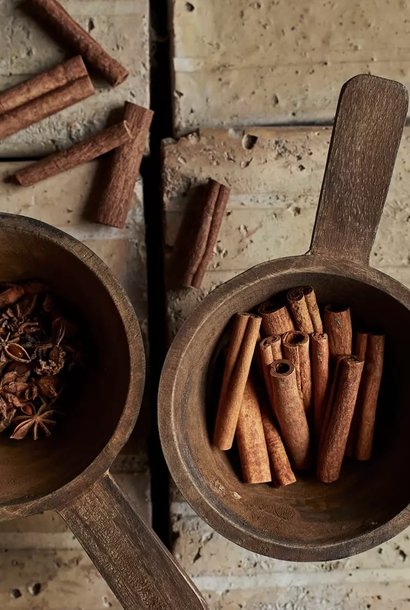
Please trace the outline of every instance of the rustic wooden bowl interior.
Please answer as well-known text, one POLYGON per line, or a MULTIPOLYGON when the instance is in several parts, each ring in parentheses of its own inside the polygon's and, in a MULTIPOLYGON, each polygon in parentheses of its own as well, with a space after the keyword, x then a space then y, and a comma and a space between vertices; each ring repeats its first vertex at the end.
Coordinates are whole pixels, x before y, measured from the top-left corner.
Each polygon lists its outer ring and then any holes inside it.
POLYGON ((93 462, 110 440, 123 411, 129 387, 130 367, 129 347, 125 330, 115 302, 102 277, 86 265, 87 249, 81 246, 84 259, 60 244, 58 238, 50 239, 42 224, 32 221, 33 225, 27 232, 27 218, 21 226, 0 226, 0 281, 12 281, 28 278, 36 278, 45 282, 66 302, 86 334, 87 368, 79 387, 70 393, 66 407, 66 415, 51 437, 34 442, 29 439, 22 441, 10 441, 5 433, 0 435, 0 469, 2 482, 0 486, 0 507, 38 498, 47 494, 71 481, 93 462))
POLYGON ((261 553, 287 559, 331 559, 349 554, 370 546, 368 536, 372 534, 376 542, 392 535, 382 529, 410 504, 410 446, 408 435, 410 424, 410 379, 407 347, 410 343, 410 313, 404 304, 386 292, 385 277, 391 284, 399 286, 392 280, 376 272, 358 272, 356 277, 350 277, 349 268, 338 274, 331 271, 313 271, 326 266, 303 264, 303 256, 297 265, 290 259, 261 266, 228 283, 222 288, 225 298, 217 291, 196 312, 186 328, 190 341, 181 329, 181 344, 176 340, 176 353, 170 355, 171 362, 180 356, 173 389, 170 433, 172 437, 168 460, 177 483, 201 515, 220 531, 236 542, 261 553), (273 295, 295 286, 307 284, 314 286, 320 303, 349 303, 352 309, 356 327, 382 330, 387 336, 386 364, 377 429, 376 445, 373 459, 367 463, 346 462, 339 480, 331 485, 319 483, 312 472, 298 474, 297 484, 278 489, 270 485, 243 485, 235 451, 223 452, 213 447, 211 442, 223 366, 220 350, 226 340, 226 326, 234 312, 248 311, 273 295), (379 278, 380 286, 371 278, 372 274, 379 278), (274 274, 275 268, 288 272, 274 274), (179 456, 174 455, 174 445, 179 456))

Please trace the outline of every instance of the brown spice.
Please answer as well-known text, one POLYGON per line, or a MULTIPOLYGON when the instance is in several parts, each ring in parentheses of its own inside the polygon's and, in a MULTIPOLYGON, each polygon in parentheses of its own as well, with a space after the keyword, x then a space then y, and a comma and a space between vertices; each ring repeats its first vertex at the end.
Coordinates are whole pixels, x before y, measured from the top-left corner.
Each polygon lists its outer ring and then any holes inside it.
POLYGON ((270 459, 272 478, 277 487, 285 486, 294 483, 296 479, 290 463, 280 434, 274 422, 272 414, 267 412, 266 408, 262 407, 261 411, 263 428, 268 452, 270 459))
POLYGON ((314 329, 308 308, 303 288, 293 288, 287 292, 287 299, 288 305, 295 323, 295 328, 300 331, 309 334, 313 333, 314 329))
POLYGON ((329 352, 328 337, 326 333, 313 333, 310 338, 311 342, 311 360, 313 387, 313 407, 316 439, 319 439, 321 432, 325 411, 329 377, 329 352))
POLYGON ((305 411, 310 415, 312 404, 312 378, 309 349, 309 335, 300 331, 291 331, 283 335, 282 340, 284 357, 292 362, 295 368, 299 390, 303 400, 305 411))
POLYGON ((317 301, 315 292, 312 286, 304 286, 303 290, 307 306, 315 333, 323 333, 323 326, 320 312, 319 307, 317 301))
POLYGON ((324 309, 324 327, 325 331, 328 335, 330 356, 332 357, 348 355, 352 355, 352 328, 350 308, 344 305, 338 306, 327 305, 324 309))
POLYGON ((282 335, 287 332, 294 330, 294 325, 288 310, 286 306, 276 306, 270 302, 267 302, 260 305, 258 309, 258 313, 262 318, 262 327, 266 335, 282 335))

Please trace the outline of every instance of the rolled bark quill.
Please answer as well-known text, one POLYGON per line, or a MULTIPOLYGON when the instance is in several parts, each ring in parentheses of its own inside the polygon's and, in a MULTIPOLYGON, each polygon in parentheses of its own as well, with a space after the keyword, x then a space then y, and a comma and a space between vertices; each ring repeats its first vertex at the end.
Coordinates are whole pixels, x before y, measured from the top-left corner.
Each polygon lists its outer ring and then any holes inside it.
POLYGON ((364 368, 359 395, 358 403, 356 407, 357 413, 357 433, 355 447, 355 457, 359 460, 368 460, 371 458, 378 397, 381 383, 383 368, 385 339, 383 335, 368 334, 364 368))
POLYGON ((323 325, 321 316, 319 308, 317 301, 315 292, 312 286, 304 286, 303 291, 305 299, 310 316, 313 327, 315 333, 323 333, 323 325))
POLYGON ((207 184, 203 186, 201 196, 194 202, 196 206, 186 211, 175 245, 172 263, 173 285, 178 286, 199 288, 211 259, 225 212, 230 192, 230 189, 210 178, 207 184))
POLYGON ((221 450, 229 450, 232 446, 246 383, 249 373, 259 333, 261 318, 252 314, 236 314, 234 321, 230 342, 228 346, 226 361, 216 420, 214 435, 214 445, 221 450))
POLYGON ((269 337, 268 337, 259 342, 260 363, 265 383, 271 406, 274 412, 274 408, 272 392, 272 388, 270 380, 270 374, 269 367, 274 361, 282 358, 281 339, 280 335, 274 335, 269 337))
POLYGON ((0 93, 0 115, 14 109, 63 86, 80 78, 88 76, 87 70, 81 57, 76 56, 58 65, 51 69, 0 93))
POLYGON ((106 129, 67 149, 54 153, 43 159, 17 171, 12 178, 19 184, 23 186, 30 186, 48 178, 56 175, 76 166, 94 159, 128 142, 132 139, 132 133, 126 121, 123 121, 106 129))
POLYGON ((294 483, 296 479, 287 455, 282 439, 278 430, 274 423, 272 415, 267 412, 267 409, 262 408, 261 413, 262 417, 262 421, 266 444, 270 460, 272 479, 276 487, 282 487, 294 483))
POLYGON ((260 407, 253 381, 249 375, 246 383, 237 423, 236 431, 236 435, 243 477, 244 482, 253 484, 269 482, 272 480, 268 450, 265 438, 260 407))
POLYGON ((265 302, 259 306, 258 313, 262 318, 262 327, 266 335, 282 335, 287 332, 294 330, 294 325, 292 319, 286 306, 276 306, 269 302, 265 302))
POLYGON ((316 438, 320 440, 320 435, 325 413, 327 392, 328 388, 329 372, 329 352, 328 337, 326 333, 315 333, 310 336, 311 354, 311 363, 313 386, 313 409, 316 438))
POLYGON ((94 94, 95 90, 89 77, 85 76, 47 93, 9 111, 0 115, 0 139, 5 138, 39 121, 76 103, 94 94))
POLYGON ((282 349, 285 358, 291 361, 295 368, 296 376, 299 390, 303 399, 304 408, 307 413, 310 413, 312 402, 312 376, 309 349, 309 335, 300 331, 292 331, 283 335, 282 340, 282 349))
POLYGON ((131 130, 132 139, 115 150, 112 156, 109 167, 107 181, 98 203, 98 208, 93 219, 100 223, 119 228, 124 228, 132 200, 135 185, 138 175, 153 115, 152 111, 129 102, 125 103, 123 120, 127 122, 131 130))
POLYGON ((115 86, 120 84, 128 77, 128 71, 116 60, 109 55, 96 40, 91 37, 66 11, 57 0, 32 0, 27 4, 27 8, 48 25, 51 33, 56 38, 58 42, 64 41, 70 48, 81 55, 88 64, 102 75, 111 85, 115 86))
MULTIPOLYGON (((355 457, 355 452, 357 439, 359 410, 359 404, 361 400, 361 394, 363 386, 363 380, 364 374, 363 372, 359 392, 359 396, 355 406, 353 417, 350 429, 345 453, 346 457, 355 457)), ((353 353, 361 360, 365 361, 369 333, 357 332, 354 337, 354 344, 353 353)), ((366 368, 366 364, 365 362, 364 372, 366 368)))
POLYGON ((273 363, 270 368, 270 373, 276 409, 276 413, 282 437, 285 445, 288 451, 292 462, 297 469, 304 469, 310 466, 310 440, 308 424, 302 398, 299 391, 296 375, 295 368, 289 360, 283 359, 273 363))
POLYGON ((352 328, 350 308, 342 305, 338 306, 327 305, 324 309, 324 315, 323 319, 325 332, 328 334, 329 346, 329 352, 331 357, 348 355, 352 355, 352 328))
POLYGON ((295 328, 300 331, 309 334, 314 333, 314 328, 308 308, 303 288, 295 288, 288 291, 287 298, 288 305, 295 323, 295 328))
POLYGON ((320 445, 317 470, 317 475, 320 481, 327 483, 335 482, 339 477, 347 442, 349 431, 358 394, 364 363, 355 356, 346 356, 339 359, 337 370, 337 378, 335 384, 334 393, 326 428, 323 433, 320 445))

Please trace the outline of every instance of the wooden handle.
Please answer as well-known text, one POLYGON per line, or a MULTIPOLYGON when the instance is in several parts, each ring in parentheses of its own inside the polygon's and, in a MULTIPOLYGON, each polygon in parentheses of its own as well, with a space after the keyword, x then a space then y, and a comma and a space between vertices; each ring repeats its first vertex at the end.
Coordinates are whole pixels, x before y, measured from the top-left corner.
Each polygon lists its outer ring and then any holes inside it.
POLYGON ((407 113, 408 103, 407 89, 401 83, 369 75, 359 75, 346 82, 340 94, 313 234, 310 253, 348 259, 364 264, 368 263, 385 201, 407 113))
POLYGON ((193 584, 155 534, 134 511, 112 478, 107 474, 92 487, 86 494, 75 499, 71 505, 61 510, 61 514, 117 597, 126 610, 148 609, 153 610, 168 610, 172 608, 183 608, 187 610, 206 609, 207 605, 193 584))

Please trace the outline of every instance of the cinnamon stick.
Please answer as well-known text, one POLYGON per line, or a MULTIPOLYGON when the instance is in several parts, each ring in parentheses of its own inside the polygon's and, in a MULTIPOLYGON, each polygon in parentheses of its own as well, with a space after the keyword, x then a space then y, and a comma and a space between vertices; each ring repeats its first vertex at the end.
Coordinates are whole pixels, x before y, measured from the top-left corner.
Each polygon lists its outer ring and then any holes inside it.
POLYGON ((111 85, 115 86, 120 84, 128 77, 128 71, 116 60, 107 53, 97 41, 72 18, 57 0, 32 0, 28 5, 31 11, 49 26, 50 32, 56 38, 58 42, 64 41, 72 50, 81 55, 88 64, 102 75, 111 85))
POLYGON ((324 327, 325 331, 328 335, 329 345, 329 352, 332 357, 352 354, 352 328, 350 308, 342 305, 338 306, 327 305, 324 309, 324 327))
POLYGON ((284 443, 289 453, 294 466, 298 469, 303 469, 309 467, 310 457, 310 440, 308 424, 302 398, 299 391, 296 375, 295 368, 289 360, 283 359, 273 363, 270 368, 270 372, 277 417, 284 443))
POLYGON ((377 405, 383 370, 385 337, 382 335, 369 334, 368 336, 364 370, 361 384, 357 409, 357 434, 355 455, 358 460, 366 460, 370 459, 372 452, 373 440, 377 405))
POLYGON ((276 306, 270 302, 265 302, 259 306, 258 312, 262 319, 262 327, 266 335, 282 335, 287 332, 294 330, 294 325, 292 319, 286 306, 276 306))
POLYGON ((213 252, 229 198, 230 189, 210 178, 207 184, 202 187, 200 195, 195 202, 195 207, 190 206, 187 210, 184 218, 175 244, 172 263, 173 282, 175 286, 190 287, 200 287, 213 252))
POLYGON ((304 286, 303 290, 307 306, 315 333, 323 333, 323 325, 321 316, 319 308, 317 301, 315 292, 312 286, 304 286))
POLYGON ((296 329, 305 333, 309 334, 313 333, 314 329, 305 297, 303 288, 293 288, 287 292, 287 299, 288 305, 295 323, 296 329))
POLYGON ((214 433, 214 445, 222 450, 229 450, 232 446, 246 383, 248 377, 261 323, 260 317, 252 314, 236 314, 233 331, 228 349, 226 362, 214 433), (238 321, 238 316, 247 318, 245 331, 243 331, 243 321, 238 321), (241 332, 243 333, 240 341, 241 332))
POLYGON ((326 333, 315 333, 311 334, 311 362, 313 385, 313 406, 315 428, 316 438, 319 439, 324 417, 329 376, 329 352, 328 337, 326 333))
MULTIPOLYGON (((359 421, 359 414, 362 391, 363 391, 364 374, 363 372, 359 392, 359 396, 355 407, 345 452, 346 457, 354 457, 355 455, 356 445, 358 433, 359 421)), ((357 332, 354 337, 354 345, 353 352, 355 356, 362 360, 365 360, 369 333, 357 332)), ((365 362, 364 373, 366 368, 366 364, 365 362)))
POLYGON ((135 185, 138 176, 146 142, 153 115, 152 111, 129 102, 125 103, 123 120, 127 122, 131 130, 132 140, 116 149, 113 154, 111 159, 107 181, 94 218, 97 222, 114 227, 124 228, 131 203, 135 185))
POLYGON ((272 480, 269 458, 262 421, 261 411, 253 380, 249 376, 246 382, 244 392, 237 423, 236 435, 244 482, 253 484, 269 482, 272 480))
POLYGON ((358 394, 364 363, 355 356, 343 356, 340 360, 338 365, 334 396, 326 429, 323 434, 319 452, 317 472, 318 477, 322 482, 329 483, 338 479, 346 447, 349 431, 358 394))
POLYGON ((88 76, 85 76, 47 93, 1 115, 0 116, 0 139, 4 138, 25 128, 90 96, 96 92, 88 76))
POLYGON ((260 363, 267 391, 272 409, 274 409, 269 367, 274 361, 282 358, 281 339, 280 335, 275 335, 268 337, 259 342, 260 363))
POLYGON ((309 335, 300 331, 291 331, 282 336, 283 349, 283 353, 286 359, 290 360, 294 364, 299 390, 303 399, 305 411, 310 414, 312 403, 312 376, 309 349, 309 335))
POLYGON ((52 176, 54 176, 78 165, 92 160, 128 142, 132 139, 132 133, 126 121, 122 121, 82 141, 65 150, 54 153, 39 161, 17 171, 12 178, 19 184, 23 186, 30 186, 52 176))
POLYGON ((0 93, 0 115, 21 106, 47 93, 88 75, 84 62, 80 56, 76 56, 58 65, 47 71, 37 75, 32 78, 6 90, 0 93))
POLYGON ((296 479, 287 455, 286 450, 279 432, 273 420, 272 414, 270 414, 262 406, 261 413, 262 417, 262 421, 266 444, 270 460, 272 478, 275 486, 279 487, 288 485, 294 483, 296 479))

